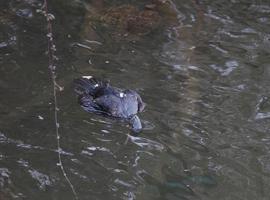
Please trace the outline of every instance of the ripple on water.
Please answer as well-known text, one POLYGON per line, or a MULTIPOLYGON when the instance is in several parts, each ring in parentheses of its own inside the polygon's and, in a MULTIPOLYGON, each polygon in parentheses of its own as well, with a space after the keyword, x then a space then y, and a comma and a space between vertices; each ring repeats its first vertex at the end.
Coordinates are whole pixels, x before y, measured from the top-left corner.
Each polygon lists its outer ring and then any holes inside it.
POLYGON ((210 67, 214 69, 215 70, 220 73, 221 76, 227 76, 231 74, 239 65, 239 63, 235 60, 228 60, 230 61, 226 61, 223 67, 215 65, 215 64, 210 65, 210 67))
POLYGON ((255 120, 259 120, 268 119, 270 118, 270 104, 269 97, 265 96, 261 96, 258 101, 257 105, 255 107, 255 120))
POLYGON ((39 188, 44 191, 46 190, 47 186, 52 186, 52 183, 48 175, 42 173, 36 170, 32 169, 28 170, 29 174, 30 172, 31 177, 37 181, 38 185, 39 188))
POLYGON ((6 184, 10 182, 10 176, 11 172, 6 168, 0 168, 0 187, 3 188, 6 184))
POLYGON ((152 140, 146 138, 140 137, 136 137, 129 135, 128 138, 129 140, 130 138, 131 142, 141 147, 142 148, 146 149, 151 150, 163 151, 164 150, 164 146, 162 144, 152 140))

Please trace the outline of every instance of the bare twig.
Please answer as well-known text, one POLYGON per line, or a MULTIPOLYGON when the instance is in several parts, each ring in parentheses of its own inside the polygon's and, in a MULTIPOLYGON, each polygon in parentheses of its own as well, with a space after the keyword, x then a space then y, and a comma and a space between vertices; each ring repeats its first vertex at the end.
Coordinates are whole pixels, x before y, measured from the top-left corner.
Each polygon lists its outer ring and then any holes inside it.
POLYGON ((44 0, 43 8, 39 11, 46 17, 47 22, 47 26, 48 50, 48 61, 49 69, 51 74, 51 78, 53 85, 54 108, 55 131, 56 135, 57 145, 58 161, 57 166, 59 166, 61 170, 63 175, 65 178, 71 189, 75 199, 77 200, 78 196, 75 190, 73 185, 68 177, 62 162, 60 140, 59 127, 58 114, 59 110, 57 100, 57 90, 61 91, 63 88, 57 84, 56 79, 56 61, 59 59, 55 56, 56 48, 53 39, 52 24, 52 20, 56 19, 55 18, 52 14, 48 12, 48 7, 47 0, 44 0))

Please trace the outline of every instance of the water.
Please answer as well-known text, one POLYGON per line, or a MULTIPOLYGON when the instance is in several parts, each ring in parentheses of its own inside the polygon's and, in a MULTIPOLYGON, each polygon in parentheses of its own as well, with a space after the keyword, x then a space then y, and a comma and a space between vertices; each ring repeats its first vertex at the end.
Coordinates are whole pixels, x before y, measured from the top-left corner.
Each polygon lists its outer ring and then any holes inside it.
MULTIPOLYGON (((143 34, 126 34, 125 26, 120 23, 120 28, 97 26, 93 19, 100 19, 103 14, 101 10, 129 3, 141 10, 147 1, 99 1, 94 2, 58 0, 50 3, 50 9, 56 17, 54 31, 58 58, 58 83, 65 88, 58 96, 60 110, 59 114, 62 156, 65 169, 78 194, 79 199, 167 199, 200 200, 269 199, 270 177, 270 147, 269 123, 270 113, 269 92, 270 3, 265 0, 248 2, 239 0, 223 1, 172 1, 168 7, 161 7, 158 12, 162 17, 162 22, 152 30, 143 34), (125 123, 86 113, 78 106, 72 86, 72 79, 82 75, 92 75, 109 79, 112 84, 119 87, 135 89, 140 93, 147 105, 146 110, 140 116, 145 128, 139 136, 128 136, 131 132, 125 123)), ((53 111, 52 87, 47 67, 46 46, 46 23, 42 16, 34 11, 40 7, 40 1, 4 1, 0 2, 2 12, 0 16, 0 95, 0 199, 73 199, 71 191, 58 166, 53 111)))

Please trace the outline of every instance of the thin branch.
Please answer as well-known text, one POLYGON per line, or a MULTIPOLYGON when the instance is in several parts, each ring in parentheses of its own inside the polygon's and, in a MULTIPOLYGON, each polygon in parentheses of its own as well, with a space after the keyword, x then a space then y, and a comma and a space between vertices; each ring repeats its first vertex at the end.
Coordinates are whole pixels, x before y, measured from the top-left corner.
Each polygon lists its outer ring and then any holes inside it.
POLYGON ((57 94, 57 90, 63 90, 63 88, 57 84, 56 79, 56 61, 59 59, 55 56, 56 48, 53 39, 52 24, 52 20, 56 19, 55 18, 52 14, 48 12, 48 7, 47 0, 44 0, 44 4, 41 11, 39 12, 43 13, 46 18, 47 22, 47 28, 48 48, 47 52, 48 56, 48 61, 49 69, 51 74, 51 78, 53 85, 54 108, 54 113, 55 129, 57 144, 58 161, 57 166, 59 166, 63 175, 65 178, 71 189, 75 199, 78 200, 78 196, 73 185, 68 177, 62 162, 60 140, 59 126, 58 115, 59 107, 58 109, 57 94))

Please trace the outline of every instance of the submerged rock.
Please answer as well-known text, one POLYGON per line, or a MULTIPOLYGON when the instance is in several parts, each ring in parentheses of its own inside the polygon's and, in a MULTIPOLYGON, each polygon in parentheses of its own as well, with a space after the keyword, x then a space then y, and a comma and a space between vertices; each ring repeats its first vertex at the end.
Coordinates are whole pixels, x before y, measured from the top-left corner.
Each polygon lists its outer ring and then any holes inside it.
POLYGON ((158 27, 160 25, 161 19, 161 18, 158 12, 153 10, 146 9, 140 10, 135 6, 131 5, 122 5, 124 6, 115 7, 111 8, 106 11, 104 15, 101 16, 100 20, 105 26, 110 27, 116 30, 118 30, 120 34, 133 34, 143 35, 147 34, 158 27))
POLYGON ((173 26, 179 23, 178 16, 179 18, 179 12, 173 2, 168 0, 164 1, 158 0, 152 0, 147 2, 142 6, 130 4, 126 4, 118 6, 106 7, 100 2, 95 10, 95 3, 92 7, 90 4, 85 17, 85 25, 83 33, 86 37, 87 33, 92 36, 96 34, 92 33, 99 29, 103 30, 100 32, 104 33, 104 30, 109 33, 110 36, 117 39, 133 39, 137 40, 142 36, 147 35, 157 30, 161 29, 165 27, 173 26))

